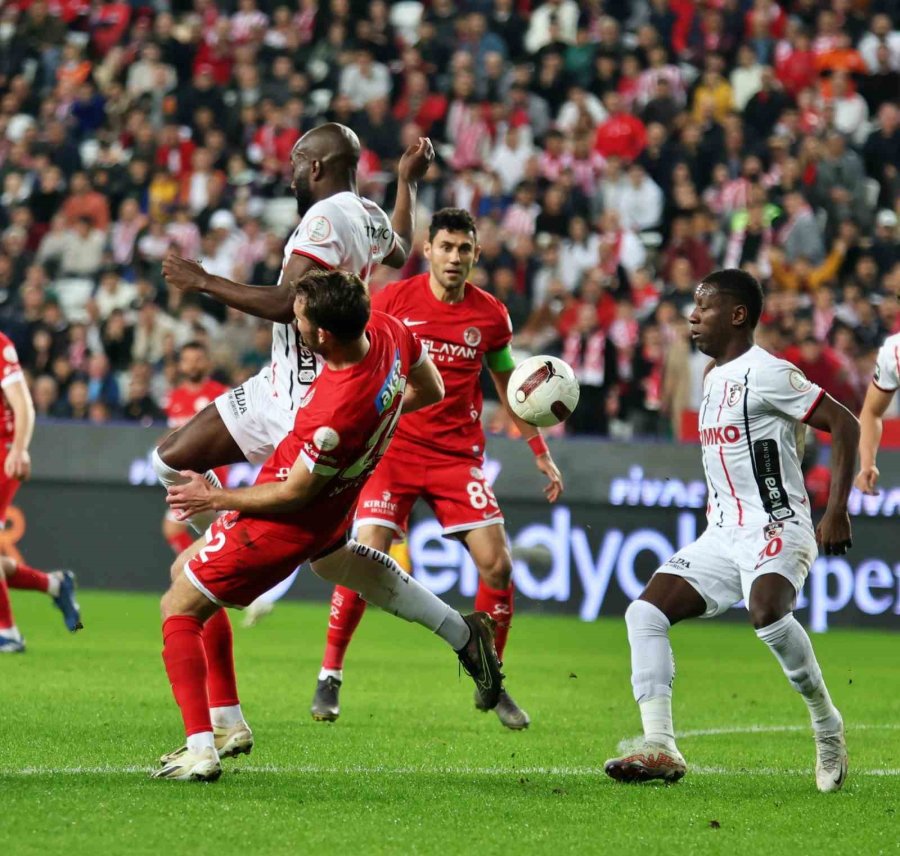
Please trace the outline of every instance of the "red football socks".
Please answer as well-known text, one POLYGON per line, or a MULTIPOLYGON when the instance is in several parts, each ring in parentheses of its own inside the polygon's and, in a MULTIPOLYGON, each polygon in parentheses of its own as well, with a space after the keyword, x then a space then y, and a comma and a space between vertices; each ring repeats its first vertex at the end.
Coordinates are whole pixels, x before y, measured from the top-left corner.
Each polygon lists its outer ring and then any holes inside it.
POLYGON ((10 588, 17 589, 41 591, 47 593, 49 586, 49 575, 46 573, 33 568, 21 562, 17 562, 15 572, 11 574, 7 581, 10 588))
POLYGON ((334 590, 331 602, 327 641, 322 668, 328 670, 342 670, 346 651, 365 610, 367 604, 356 591, 337 585, 334 590))
POLYGON ((188 531, 184 531, 167 538, 167 541, 177 556, 185 550, 192 545, 195 539, 193 535, 188 531))
POLYGON ((12 628, 15 624, 8 592, 7 584, 2 574, 0 574, 0 631, 12 628))
POLYGON ((220 609, 204 625, 202 634, 208 669, 207 685, 209 702, 211 708, 239 705, 233 651, 233 634, 230 619, 225 609, 220 609))
POLYGON ((495 635, 495 646, 498 657, 502 660, 503 655, 514 609, 513 604, 514 599, 512 582, 505 590, 492 589, 479 580, 475 601, 475 610, 488 613, 496 622, 495 635))
POLYGON ((164 643, 162 655, 175 699, 182 713, 186 735, 212 731, 207 690, 207 664, 202 635, 203 627, 199 619, 192 616, 179 615, 170 617, 164 621, 162 630, 164 643))

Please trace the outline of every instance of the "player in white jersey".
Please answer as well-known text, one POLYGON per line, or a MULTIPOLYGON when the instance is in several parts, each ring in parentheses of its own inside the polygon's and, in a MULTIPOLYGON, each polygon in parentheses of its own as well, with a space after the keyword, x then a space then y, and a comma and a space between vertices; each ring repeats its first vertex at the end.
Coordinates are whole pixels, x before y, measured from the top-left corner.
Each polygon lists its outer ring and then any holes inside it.
POLYGON ((847 509, 860 426, 853 415, 795 368, 754 345, 753 337, 764 304, 761 286, 751 275, 737 269, 711 273, 695 290, 696 305, 690 317, 692 335, 700 351, 714 359, 706 370, 700 420, 703 464, 708 487, 707 528, 700 537, 661 566, 625 615, 632 658, 632 685, 643 723, 644 742, 630 753, 606 762, 606 772, 617 781, 679 780, 687 769, 675 742, 671 706, 674 665, 669 638, 669 627, 683 619, 718 616, 743 599, 758 637, 773 651, 792 686, 801 694, 809 708, 817 751, 816 780, 819 791, 838 790, 846 777, 847 758, 842 719, 829 697, 808 636, 791 611, 820 544, 827 555, 843 555, 852 543, 847 509), (832 433, 832 489, 824 516, 814 530, 800 468, 803 422, 832 433))
POLYGON ((877 484, 880 473, 876 465, 876 457, 882 434, 883 424, 882 419, 900 385, 900 333, 887 338, 879 350, 873 379, 868 390, 860 416, 861 432, 859 447, 860 469, 855 481, 855 486, 864 493, 874 495, 878 493, 877 484))

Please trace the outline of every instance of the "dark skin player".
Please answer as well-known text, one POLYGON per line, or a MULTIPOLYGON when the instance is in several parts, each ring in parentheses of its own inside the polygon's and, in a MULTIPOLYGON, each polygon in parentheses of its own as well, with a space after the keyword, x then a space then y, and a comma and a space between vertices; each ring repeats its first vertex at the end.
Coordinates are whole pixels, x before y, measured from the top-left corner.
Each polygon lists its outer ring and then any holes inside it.
MULTIPOLYGON (((292 188, 301 218, 316 202, 345 191, 357 193, 356 175, 360 153, 360 141, 351 129, 336 123, 329 123, 309 131, 298 140, 291 153, 292 188)), ((207 273, 198 262, 169 254, 163 262, 162 271, 167 283, 181 291, 203 293, 244 312, 277 323, 293 323, 293 285, 308 272, 321 268, 313 260, 295 253, 289 258, 278 285, 263 287, 239 283, 207 273)), ((177 470, 205 471, 244 460, 244 455, 224 425, 215 404, 211 404, 166 439, 158 449, 165 463, 177 470)), ((397 197, 391 221, 397 245, 383 263, 398 269, 406 262, 412 245, 417 185, 434 160, 434 150, 429 138, 420 138, 417 144, 408 148, 399 160, 397 197)))
MULTIPOLYGON (((844 555, 852 545, 851 526, 846 504, 852 484, 859 430, 858 422, 847 409, 826 393, 807 420, 812 427, 829 432, 832 437, 831 467, 833 480, 827 508, 816 530, 816 541, 826 555, 844 555)), ((737 296, 720 290, 713 284, 701 283, 695 291, 696 306, 690 317, 691 335, 700 351, 713 359, 706 370, 723 365, 743 355, 754 345, 754 328, 750 323, 748 309, 737 296)), ((656 573, 640 596, 663 612, 671 624, 703 615, 707 605, 698 592, 683 578, 660 571, 656 573)), ((796 594, 790 581, 778 574, 764 574, 756 579, 751 589, 748 606, 750 620, 756 629, 772 625, 793 610, 796 594)))

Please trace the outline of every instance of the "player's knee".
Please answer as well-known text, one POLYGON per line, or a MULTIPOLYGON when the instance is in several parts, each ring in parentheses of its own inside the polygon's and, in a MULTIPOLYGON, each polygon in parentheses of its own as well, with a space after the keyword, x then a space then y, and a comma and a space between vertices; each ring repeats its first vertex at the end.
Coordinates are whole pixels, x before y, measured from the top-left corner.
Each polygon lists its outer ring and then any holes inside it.
POLYGON ((629 639, 652 635, 667 635, 671 625, 664 613, 656 606, 644 600, 635 600, 626 609, 625 618, 629 639))
POLYGON ((783 618, 787 613, 781 604, 764 601, 760 602, 751 601, 748 609, 750 620, 754 629, 759 630, 777 622, 783 618))
POLYGON ((491 588, 503 591, 509 587, 512 571, 512 562, 508 550, 504 549, 496 554, 491 560, 479 566, 479 573, 485 584, 491 588))

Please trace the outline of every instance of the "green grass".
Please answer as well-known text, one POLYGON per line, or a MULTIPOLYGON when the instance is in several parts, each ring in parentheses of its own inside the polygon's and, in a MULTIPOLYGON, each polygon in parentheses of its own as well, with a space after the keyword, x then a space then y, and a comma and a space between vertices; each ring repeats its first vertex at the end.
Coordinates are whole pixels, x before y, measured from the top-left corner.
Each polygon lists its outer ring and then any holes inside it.
POLYGON ((635 849, 650 853, 896 853, 900 836, 900 775, 873 775, 874 770, 898 767, 897 636, 839 631, 814 640, 834 697, 848 724, 852 773, 842 794, 819 795, 813 783, 813 744, 806 730, 765 732, 766 727, 806 725, 806 711, 749 627, 706 623, 677 628, 673 634, 678 670, 675 700, 676 726, 685 731, 759 727, 763 732, 685 736, 679 744, 695 772, 676 786, 619 786, 598 772, 619 741, 638 732, 638 716, 630 694, 627 642, 620 619, 588 624, 560 618, 518 616, 506 659, 510 690, 533 716, 527 733, 506 733, 493 715, 474 712, 470 680, 458 678, 455 657, 428 632, 372 610, 364 620, 347 660, 342 717, 335 725, 313 723, 308 714, 328 614, 324 605, 285 604, 255 630, 235 629, 241 696, 258 742, 251 757, 227 762, 226 775, 212 785, 150 781, 145 774, 159 754, 180 742, 180 722, 161 663, 156 599, 148 596, 85 592, 81 596, 87 630, 71 638, 43 597, 14 591, 16 614, 30 644, 27 655, 0 657, 0 854, 189 853, 196 854, 345 853, 419 853, 450 854, 595 853, 635 849))

